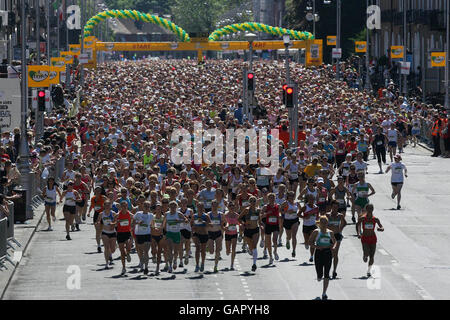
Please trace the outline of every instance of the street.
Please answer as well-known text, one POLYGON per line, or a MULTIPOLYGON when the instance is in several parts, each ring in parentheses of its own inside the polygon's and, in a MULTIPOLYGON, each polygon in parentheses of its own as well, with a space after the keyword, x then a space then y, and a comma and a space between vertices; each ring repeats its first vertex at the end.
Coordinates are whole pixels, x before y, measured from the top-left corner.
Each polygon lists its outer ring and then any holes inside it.
MULTIPOLYGON (((132 262, 127 264, 127 276, 120 276, 121 267, 120 260, 115 260, 114 269, 104 270, 104 255, 97 253, 91 216, 86 224, 81 225, 81 231, 72 233, 72 241, 65 241, 64 222, 59 220, 62 216, 62 206, 58 206, 56 223, 53 232, 42 231, 48 227, 43 218, 5 294, 4 299, 107 299, 170 299, 255 300, 259 299, 278 300, 310 300, 320 297, 323 284, 317 282, 314 264, 308 262, 309 254, 304 247, 300 228, 298 235, 297 257, 293 258, 284 246, 279 249, 280 260, 269 266, 268 260, 261 260, 262 249, 258 248, 258 270, 251 272, 251 257, 246 253, 237 253, 235 265, 236 271, 228 271, 229 260, 223 248, 218 274, 212 273, 213 257, 208 254, 204 273, 194 273, 195 262, 192 257, 184 271, 178 269, 171 275, 163 271, 159 276, 152 275, 155 265, 150 264, 148 277, 137 272, 138 257, 132 253, 132 262), (72 287, 70 277, 79 266, 80 273, 80 290, 72 287)), ((380 219, 386 231, 377 233, 378 241, 373 278, 367 279, 366 275, 367 265, 363 263, 361 245, 347 211, 347 226, 343 231, 344 239, 341 245, 337 279, 330 281, 328 296, 332 300, 401 299, 427 300, 448 298, 448 288, 450 284, 450 256, 447 245, 450 240, 450 182, 448 178, 450 171, 446 158, 430 158, 430 152, 420 147, 414 148, 408 146, 405 150, 404 162, 408 169, 408 177, 403 188, 402 210, 394 210, 396 203, 391 197, 390 174, 378 174, 378 166, 370 155, 369 172, 366 180, 374 186, 376 193, 371 200, 375 207, 374 215, 380 219)), ((117 249, 114 258, 120 257, 117 249)), ((241 243, 236 249, 241 250, 241 243)))

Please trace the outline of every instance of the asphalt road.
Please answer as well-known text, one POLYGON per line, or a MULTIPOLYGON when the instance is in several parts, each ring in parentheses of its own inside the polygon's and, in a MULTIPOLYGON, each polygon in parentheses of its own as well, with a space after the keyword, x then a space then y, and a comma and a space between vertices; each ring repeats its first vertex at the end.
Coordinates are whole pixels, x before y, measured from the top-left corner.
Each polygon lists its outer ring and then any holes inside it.
MULTIPOLYGON (((113 269, 104 270, 103 254, 97 254, 93 226, 89 223, 80 226, 83 231, 72 233, 72 241, 65 241, 64 221, 57 221, 53 232, 41 231, 47 227, 44 218, 28 248, 5 294, 4 299, 167 299, 175 300, 190 299, 229 299, 238 300, 277 299, 315 299, 321 295, 322 283, 317 283, 314 265, 308 262, 309 251, 304 250, 302 234, 298 234, 297 258, 293 258, 284 246, 279 249, 280 260, 269 267, 268 260, 259 259, 257 272, 251 272, 252 258, 246 253, 238 253, 235 265, 237 271, 227 271, 229 259, 223 250, 218 274, 211 273, 214 263, 212 257, 208 255, 204 274, 194 274, 195 263, 192 258, 184 270, 177 269, 173 275, 162 273, 158 276, 144 276, 130 267, 126 276, 120 277, 121 267, 120 260, 116 260, 113 269), (73 288, 73 270, 80 270, 80 289, 73 288)), ((385 227, 385 233, 378 233, 378 244, 375 259, 375 272, 372 278, 366 278, 367 265, 363 263, 360 240, 356 238, 354 224, 349 224, 343 233, 345 237, 341 245, 338 279, 330 281, 328 295, 330 299, 448 299, 450 283, 450 254, 448 248, 450 241, 450 160, 430 157, 430 152, 424 149, 407 147, 403 158, 409 174, 403 189, 402 209, 397 212, 395 200, 391 199, 390 173, 380 175, 375 161, 371 159, 367 179, 374 187, 377 193, 371 200, 375 207, 375 214, 385 227)), ((132 261, 128 266, 138 265, 137 254, 132 254, 132 261)), ((61 207, 57 207, 58 218, 62 217, 61 207)), ((149 272, 155 271, 152 263, 149 272)), ((258 249, 261 257, 263 249, 258 249)), ((120 254, 116 250, 115 259, 120 254)))

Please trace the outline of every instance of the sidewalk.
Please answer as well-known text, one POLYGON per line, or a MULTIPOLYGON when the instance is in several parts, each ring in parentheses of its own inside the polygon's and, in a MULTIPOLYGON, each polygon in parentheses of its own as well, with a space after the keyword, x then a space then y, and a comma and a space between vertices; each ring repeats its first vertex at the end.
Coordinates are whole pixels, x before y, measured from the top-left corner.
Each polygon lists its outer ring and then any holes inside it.
POLYGON ((34 210, 34 215, 33 219, 28 220, 23 224, 17 223, 15 224, 14 235, 15 239, 21 244, 21 248, 14 244, 16 250, 8 249, 8 252, 11 256, 14 261, 17 262, 15 266, 8 262, 5 262, 5 264, 8 269, 2 268, 0 271, 0 300, 3 299, 3 296, 16 270, 19 265, 21 260, 26 254, 27 247, 31 240, 41 221, 44 216, 44 205, 43 203, 34 210))

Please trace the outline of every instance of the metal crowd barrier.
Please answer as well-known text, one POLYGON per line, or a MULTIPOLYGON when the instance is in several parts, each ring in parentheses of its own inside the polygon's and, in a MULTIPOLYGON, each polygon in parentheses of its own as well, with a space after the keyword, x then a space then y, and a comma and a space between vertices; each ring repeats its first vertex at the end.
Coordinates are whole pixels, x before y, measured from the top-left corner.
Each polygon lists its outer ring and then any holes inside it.
POLYGON ((420 140, 426 144, 431 147, 433 147, 433 142, 431 132, 432 126, 432 122, 427 120, 421 119, 421 123, 420 140))
POLYGON ((14 261, 9 257, 7 250, 7 232, 8 228, 7 226, 8 222, 8 218, 4 216, 4 218, 0 220, 0 267, 3 267, 7 269, 6 265, 4 263, 5 260, 10 262, 13 265, 15 265, 14 261))
POLYGON ((14 215, 14 204, 11 200, 8 203, 9 214, 7 226, 7 245, 12 248, 14 249, 12 243, 14 243, 19 247, 21 247, 21 244, 15 239, 14 234, 14 220, 15 222, 14 215))

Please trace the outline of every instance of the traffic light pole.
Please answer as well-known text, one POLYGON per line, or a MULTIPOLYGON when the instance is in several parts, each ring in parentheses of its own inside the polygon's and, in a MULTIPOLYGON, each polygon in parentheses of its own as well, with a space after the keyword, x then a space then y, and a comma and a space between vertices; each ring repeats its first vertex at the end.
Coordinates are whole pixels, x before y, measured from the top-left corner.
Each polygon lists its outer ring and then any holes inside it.
POLYGON ((294 89, 293 96, 293 108, 289 108, 288 110, 289 120, 289 147, 292 149, 296 149, 298 145, 298 84, 296 83, 290 83, 292 84, 288 84, 288 86, 293 88, 294 89))
POLYGON ((243 72, 243 99, 244 115, 247 120, 249 115, 248 112, 248 86, 247 73, 247 69, 248 68, 244 67, 243 72))
POLYGON ((26 195, 26 212, 32 216, 31 199, 31 180, 30 157, 27 135, 27 116, 28 110, 27 106, 28 96, 27 98, 28 91, 27 76, 26 45, 26 37, 25 0, 21 0, 21 75, 21 128, 20 143, 18 164, 18 168, 21 175, 20 178, 20 183, 23 188, 27 190, 26 195))

